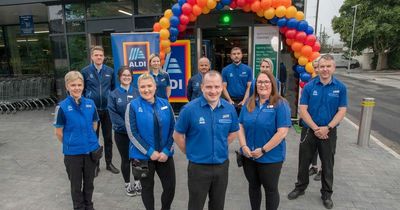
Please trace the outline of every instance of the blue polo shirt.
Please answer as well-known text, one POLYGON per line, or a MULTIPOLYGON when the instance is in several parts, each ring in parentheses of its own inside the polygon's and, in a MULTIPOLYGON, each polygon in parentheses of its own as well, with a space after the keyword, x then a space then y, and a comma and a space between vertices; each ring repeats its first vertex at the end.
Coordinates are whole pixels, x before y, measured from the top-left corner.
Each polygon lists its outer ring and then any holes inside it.
POLYGON ((203 95, 185 105, 178 118, 175 128, 177 132, 185 135, 186 141, 186 153, 188 160, 198 164, 220 164, 228 159, 228 135, 239 130, 238 119, 235 108, 224 99, 220 99, 220 102, 217 107, 213 110, 207 102, 203 95))
MULTIPOLYGON (((244 129, 245 133, 246 141, 246 145, 252 150, 263 147, 267 143, 271 140, 271 139, 276 133, 278 128, 287 127, 291 127, 291 113, 290 108, 286 100, 282 99, 275 104, 277 105, 270 105, 268 99, 264 104, 260 105, 257 100, 256 106, 252 112, 248 112, 247 106, 243 106, 240 114, 239 121, 242 125, 244 129)), ((261 163, 272 163, 281 162, 285 160, 286 150, 286 143, 284 138, 278 145, 271 150, 266 153, 254 161, 261 163)))
MULTIPOLYGON (((307 110, 311 116, 314 122, 319 126, 327 126, 330 121, 331 121, 338 111, 339 107, 347 107, 347 89, 345 85, 340 81, 333 76, 329 83, 325 85, 321 82, 319 76, 306 84, 303 90, 300 101, 300 105, 309 105, 307 110)), ((305 127, 309 127, 307 124, 303 123, 305 127)))
POLYGON ((115 132, 122 133, 126 134, 125 119, 125 113, 127 105, 130 101, 136 98, 140 95, 137 89, 132 86, 129 87, 128 91, 120 86, 117 88, 109 94, 108 102, 108 106, 107 106, 109 113, 110 118, 112 123, 112 127, 115 132))
POLYGON ((188 81, 187 94, 189 101, 190 101, 199 97, 202 96, 201 85, 203 77, 201 73, 197 73, 197 74, 190 78, 189 83, 188 81))
POLYGON ((94 129, 93 128, 93 123, 99 121, 99 118, 96 110, 96 106, 93 100, 81 97, 79 106, 71 96, 68 96, 56 107, 54 124, 53 125, 57 128, 63 128, 63 136, 62 140, 63 152, 64 155, 75 155, 88 154, 95 150, 99 147, 98 139, 94 129))
POLYGON ((161 72, 161 71, 157 74, 159 75, 154 75, 152 71, 151 74, 155 80, 157 88, 156 91, 156 96, 166 99, 168 99, 166 91, 166 88, 170 86, 170 78, 168 73, 166 72, 161 72))
POLYGON ((247 86, 247 83, 252 81, 253 78, 252 73, 252 69, 248 66, 242 63, 238 65, 232 63, 222 69, 222 72, 223 82, 227 83, 227 90, 230 96, 230 97, 239 98, 243 98, 245 94, 247 86))

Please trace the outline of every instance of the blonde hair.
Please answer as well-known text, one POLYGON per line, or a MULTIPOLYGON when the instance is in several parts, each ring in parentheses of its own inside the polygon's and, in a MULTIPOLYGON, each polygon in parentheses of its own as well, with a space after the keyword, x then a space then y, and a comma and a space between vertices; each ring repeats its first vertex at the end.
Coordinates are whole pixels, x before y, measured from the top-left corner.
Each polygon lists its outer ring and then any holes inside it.
POLYGON ((83 82, 84 82, 83 75, 78 71, 73 70, 71 71, 70 71, 66 74, 64 78, 65 82, 66 85, 70 84, 68 83, 74 81, 78 79, 79 79, 83 82))
POLYGON ((265 58, 261 59, 260 63, 260 67, 263 62, 267 62, 270 66, 271 72, 275 71, 274 70, 274 66, 273 61, 269 58, 265 58))
POLYGON ((90 50, 91 55, 93 55, 93 52, 97 50, 98 51, 102 51, 104 54, 104 48, 101 46, 93 46, 90 50))
POLYGON ((157 85, 156 84, 156 83, 153 76, 149 73, 144 73, 142 74, 138 77, 137 84, 139 88, 139 85, 140 81, 145 80, 151 80, 153 84, 157 85))

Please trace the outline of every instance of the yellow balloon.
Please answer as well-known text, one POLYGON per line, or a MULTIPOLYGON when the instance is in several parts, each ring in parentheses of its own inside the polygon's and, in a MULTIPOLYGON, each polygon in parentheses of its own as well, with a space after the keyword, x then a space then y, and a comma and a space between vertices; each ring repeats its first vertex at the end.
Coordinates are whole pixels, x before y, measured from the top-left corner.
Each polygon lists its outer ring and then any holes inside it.
POLYGON ((204 14, 208 14, 210 11, 210 9, 206 6, 202 8, 202 13, 204 14))
POLYGON ((164 17, 162 17, 159 22, 162 28, 166 29, 170 27, 170 22, 168 18, 164 17))
POLYGON ((165 9, 164 16, 165 17, 169 19, 171 16, 172 18, 173 13, 171 9, 167 9, 166 11, 165 9))
POLYGON ((300 11, 298 11, 295 16, 296 20, 298 20, 299 21, 304 20, 304 13, 300 11))
POLYGON ((264 17, 264 11, 262 9, 256 12, 257 16, 262 17, 264 17))
POLYGON ((171 51, 171 47, 168 47, 164 49, 165 53, 167 54, 171 51))
POLYGON ((275 15, 275 9, 272 7, 270 7, 270 8, 264 11, 264 17, 269 20, 273 18, 275 15))
POLYGON ((316 77, 317 75, 317 73, 315 72, 313 73, 312 74, 312 78, 316 77))
POLYGON ((294 52, 294 56, 297 60, 301 55, 301 53, 299 52, 294 52))
POLYGON ((170 47, 170 42, 167 38, 167 40, 161 40, 160 45, 161 43, 162 48, 165 49, 169 47, 170 47))
POLYGON ((276 16, 280 18, 284 16, 285 16, 286 12, 286 7, 282 6, 280 6, 276 8, 275 12, 276 16))
POLYGON ((303 65, 306 65, 308 62, 308 58, 303 56, 301 56, 298 58, 298 61, 299 65, 305 66, 303 65))
POLYGON ((170 33, 168 29, 163 29, 165 28, 161 29, 159 33, 160 33, 160 38, 163 39, 168 39, 170 37, 170 33))
POLYGON ((286 18, 294 18, 296 16, 297 10, 295 6, 291 6, 287 8, 286 11, 286 18))
POLYGON ((214 9, 216 7, 217 3, 215 0, 208 0, 207 3, 207 7, 210 9, 214 9))
POLYGON ((306 71, 311 74, 313 74, 314 73, 314 69, 312 63, 313 62, 308 62, 305 66, 306 71))

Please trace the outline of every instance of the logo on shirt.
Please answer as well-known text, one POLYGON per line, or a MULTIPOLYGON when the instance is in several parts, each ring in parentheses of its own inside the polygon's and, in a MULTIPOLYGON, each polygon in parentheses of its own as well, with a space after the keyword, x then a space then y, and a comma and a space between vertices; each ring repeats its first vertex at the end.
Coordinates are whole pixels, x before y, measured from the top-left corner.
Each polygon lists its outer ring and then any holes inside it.
POLYGON ((120 99, 119 97, 117 100, 117 103, 121 103, 122 101, 121 97, 120 99))
POLYGON ((224 114, 222 117, 223 119, 230 118, 230 115, 228 114, 224 114))
POLYGON ((143 112, 143 111, 142 107, 139 107, 138 110, 138 112, 143 112))
POLYGON ((67 109, 69 110, 67 111, 73 111, 73 109, 71 105, 68 105, 67 109))
POLYGON ((312 94, 314 96, 318 96, 318 93, 315 89, 312 94))
POLYGON ((230 72, 229 77, 233 77, 233 73, 231 73, 230 72))
POLYGON ((334 95, 335 94, 339 94, 340 92, 340 90, 333 90, 334 95))
POLYGON ((335 97, 339 97, 340 90, 333 90, 332 93, 329 93, 328 96, 335 97))
POLYGON ((105 77, 110 77, 112 75, 106 74, 105 73, 105 77))
POLYGON ((148 42, 123 42, 122 45, 123 45, 124 65, 125 65, 129 66, 131 70, 132 68, 133 74, 139 74, 143 73, 148 70, 148 65, 147 61, 150 54, 150 43, 148 42))
POLYGON ((161 107, 161 111, 162 110, 168 109, 168 106, 165 106, 161 107))
POLYGON ((271 109, 275 107, 272 105, 267 105, 267 109, 271 109))
POLYGON ((196 82, 195 85, 195 87, 199 87, 200 86, 199 82, 196 82))
POLYGON ((202 117, 200 117, 199 120, 199 124, 205 124, 205 119, 202 117))
POLYGON ((93 76, 95 75, 91 74, 88 76, 93 79, 95 77, 93 76))
POLYGON ((86 108, 92 108, 92 105, 90 104, 86 104, 86 108))

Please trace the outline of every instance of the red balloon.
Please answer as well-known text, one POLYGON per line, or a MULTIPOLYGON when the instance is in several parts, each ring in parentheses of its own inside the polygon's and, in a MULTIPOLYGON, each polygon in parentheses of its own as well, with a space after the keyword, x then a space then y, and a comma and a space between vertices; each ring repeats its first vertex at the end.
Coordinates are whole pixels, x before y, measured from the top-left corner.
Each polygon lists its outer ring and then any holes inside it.
POLYGON ((250 4, 254 2, 256 0, 245 0, 247 4, 250 4))
POLYGON ((184 3, 181 8, 183 14, 187 15, 191 15, 190 14, 192 11, 192 6, 188 3, 184 3))
POLYGON ((319 42, 315 42, 315 43, 312 47, 313 51, 315 52, 319 52, 321 48, 321 46, 319 42))
POLYGON ((189 22, 189 17, 186 15, 182 14, 181 16, 180 14, 180 23, 183 25, 187 25, 189 22))
POLYGON ((307 36, 305 42, 306 45, 313 46, 315 44, 316 40, 316 39, 315 35, 311 34, 307 36))
POLYGON ((289 47, 290 46, 293 44, 294 40, 292 39, 286 39, 286 43, 289 47))
POLYGON ((187 0, 186 2, 193 6, 194 5, 196 4, 196 0, 187 0))
POLYGON ((185 31, 187 26, 185 25, 179 24, 178 27, 179 32, 181 32, 185 31))
POLYGON ((237 6, 236 1, 232 1, 230 5, 229 6, 230 8, 235 9, 237 6))
POLYGON ((300 87, 303 88, 304 88, 304 87, 306 84, 306 82, 302 81, 300 81, 299 84, 300 87))
POLYGON ((236 2, 237 6, 242 8, 243 7, 246 5, 246 0, 237 0, 236 2))
POLYGON ((153 26, 153 31, 155 32, 159 32, 161 30, 161 26, 157 21, 153 26))
POLYGON ((280 33, 285 34, 288 29, 285 25, 284 27, 280 27, 279 29, 280 33))
POLYGON ((304 43, 305 39, 306 41, 307 34, 305 32, 301 31, 300 31, 296 33, 295 39, 300 42, 303 43, 304 43))
POLYGON ((285 36, 286 38, 290 39, 294 39, 296 35, 296 32, 298 32, 294 29, 290 29, 286 31, 285 36))

